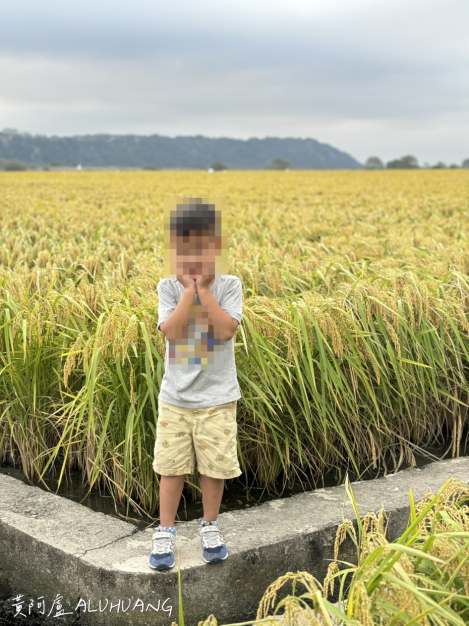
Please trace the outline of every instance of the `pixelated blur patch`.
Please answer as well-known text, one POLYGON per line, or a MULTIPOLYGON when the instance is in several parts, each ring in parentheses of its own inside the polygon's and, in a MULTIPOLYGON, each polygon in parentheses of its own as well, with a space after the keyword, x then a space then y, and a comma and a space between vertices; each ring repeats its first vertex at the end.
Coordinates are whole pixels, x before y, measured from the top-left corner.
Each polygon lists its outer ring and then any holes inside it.
POLYGON ((181 336, 175 339, 168 339, 169 348, 168 361, 169 368, 175 370, 212 370, 220 368, 223 364, 224 358, 224 342, 209 323, 208 309, 201 305, 192 305, 189 309, 189 322, 186 329, 181 329, 181 336))
POLYGON ((208 198, 200 197, 176 197, 166 199, 164 210, 164 276, 168 278, 176 278, 178 274, 191 275, 226 274, 228 270, 226 219, 226 202, 224 198, 218 197, 208 198))

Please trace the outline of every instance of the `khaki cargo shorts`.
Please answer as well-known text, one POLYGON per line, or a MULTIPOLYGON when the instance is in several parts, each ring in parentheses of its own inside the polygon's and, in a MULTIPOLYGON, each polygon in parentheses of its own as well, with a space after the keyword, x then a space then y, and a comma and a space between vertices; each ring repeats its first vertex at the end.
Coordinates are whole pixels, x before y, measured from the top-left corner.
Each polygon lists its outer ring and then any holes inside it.
POLYGON ((158 400, 158 415, 154 453, 153 469, 158 474, 171 476, 194 473, 196 460, 199 473, 216 478, 233 478, 239 476, 242 472, 239 465, 237 454, 237 425, 236 418, 237 400, 213 407, 196 409, 177 406, 158 400))

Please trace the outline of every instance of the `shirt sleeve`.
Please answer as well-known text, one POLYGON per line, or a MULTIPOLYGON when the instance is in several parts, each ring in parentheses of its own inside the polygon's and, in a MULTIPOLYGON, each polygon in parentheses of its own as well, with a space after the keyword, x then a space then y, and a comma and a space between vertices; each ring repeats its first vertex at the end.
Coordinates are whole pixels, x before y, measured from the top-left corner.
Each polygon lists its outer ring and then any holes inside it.
POLYGON ((160 331, 160 324, 164 322, 169 317, 176 307, 178 303, 175 292, 172 288, 172 286, 169 280, 161 280, 157 286, 157 290, 159 298, 158 311, 158 318, 157 327, 160 331))
POLYGON ((241 280, 237 277, 233 277, 226 289, 219 303, 220 305, 229 315, 240 323, 242 318, 242 285, 241 280))

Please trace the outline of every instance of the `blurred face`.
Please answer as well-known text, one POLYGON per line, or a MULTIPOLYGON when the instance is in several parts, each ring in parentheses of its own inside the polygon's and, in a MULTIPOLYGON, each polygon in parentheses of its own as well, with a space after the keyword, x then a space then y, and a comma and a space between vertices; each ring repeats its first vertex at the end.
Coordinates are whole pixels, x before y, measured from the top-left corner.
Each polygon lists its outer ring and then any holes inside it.
POLYGON ((177 271, 177 275, 185 276, 195 279, 204 276, 215 275, 215 266, 216 256, 220 255, 221 247, 221 238, 209 233, 202 233, 195 231, 190 231, 187 236, 178 235, 175 233, 171 233, 171 259, 177 271))

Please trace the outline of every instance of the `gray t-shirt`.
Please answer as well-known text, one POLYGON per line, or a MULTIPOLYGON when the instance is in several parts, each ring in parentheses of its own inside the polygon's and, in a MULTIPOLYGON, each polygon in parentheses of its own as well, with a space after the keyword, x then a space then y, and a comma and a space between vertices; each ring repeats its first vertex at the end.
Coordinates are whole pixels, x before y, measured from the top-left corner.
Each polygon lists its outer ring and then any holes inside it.
MULTIPOLYGON (((166 347, 165 358, 165 372, 163 377, 159 396, 161 400, 181 407, 204 408, 215 406, 239 399, 241 395, 237 377, 234 353, 234 337, 228 341, 221 340, 208 331, 208 322, 204 316, 198 295, 196 293, 190 313, 187 333, 177 340, 165 340, 166 347)), ((231 275, 216 275, 210 289, 217 302, 229 315, 240 323, 242 316, 242 283, 238 277, 231 275)), ((184 290, 183 285, 175 278, 167 278, 160 281, 157 287, 159 297, 158 318, 158 329, 174 310, 179 302, 184 290)))

